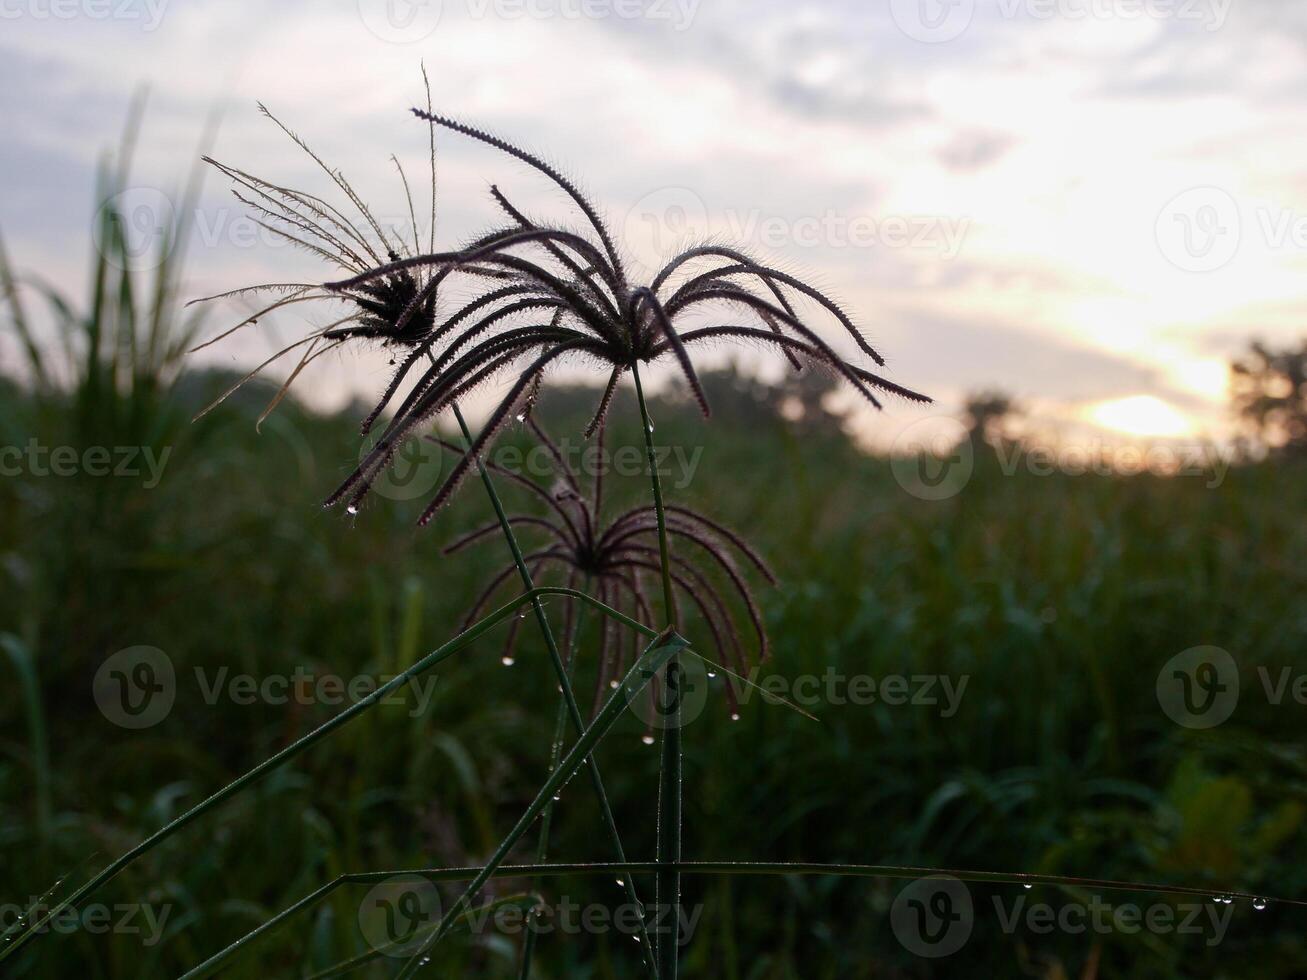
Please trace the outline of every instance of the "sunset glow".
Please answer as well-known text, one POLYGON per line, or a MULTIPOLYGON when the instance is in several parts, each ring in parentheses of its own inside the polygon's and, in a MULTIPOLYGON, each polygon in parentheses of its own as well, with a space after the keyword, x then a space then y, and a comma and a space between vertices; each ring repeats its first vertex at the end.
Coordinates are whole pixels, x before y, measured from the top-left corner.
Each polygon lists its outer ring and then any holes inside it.
POLYGON ((1193 425, 1187 417, 1173 406, 1158 398, 1150 395, 1137 395, 1099 403, 1091 407, 1086 414, 1091 421, 1106 428, 1130 436, 1175 438, 1193 434, 1193 425))

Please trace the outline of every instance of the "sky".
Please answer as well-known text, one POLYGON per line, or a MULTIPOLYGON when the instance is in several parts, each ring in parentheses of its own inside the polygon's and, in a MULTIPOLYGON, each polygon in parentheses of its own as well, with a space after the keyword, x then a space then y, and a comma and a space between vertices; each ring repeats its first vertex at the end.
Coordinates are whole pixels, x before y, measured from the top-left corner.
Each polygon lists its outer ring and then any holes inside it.
MULTIPOLYGON (((650 267, 685 240, 727 240, 819 284, 838 298, 889 361, 893 379, 936 396, 930 409, 900 404, 857 421, 872 442, 959 407, 967 393, 996 387, 1015 396, 1037 421, 1083 438, 1193 440, 1228 435, 1227 365, 1254 337, 1285 344, 1302 336, 1307 287, 1307 148, 1301 123, 1307 103, 1307 6, 1287 0, 308 0, 0 0, 1 230, 13 263, 75 291, 84 287, 97 160, 117 143, 132 92, 149 85, 149 104, 128 194, 138 211, 166 213, 200 151, 207 117, 221 116, 209 150, 220 160, 285 184, 327 192, 315 167, 256 106, 262 102, 345 174, 387 222, 410 224, 392 153, 404 164, 425 215, 426 128, 406 111, 424 100, 420 65, 428 69, 436 109, 513 139, 572 174, 602 208, 636 269, 650 267)), ((184 280, 191 296, 258 282, 332 277, 320 261, 259 231, 220 174, 207 176, 184 280)), ((455 246, 499 218, 486 191, 496 181, 534 214, 577 225, 562 195, 526 168, 452 133, 438 135, 437 245, 455 246)), ((324 406, 376 391, 388 376, 385 353, 321 361, 300 387, 324 406)), ((197 362, 250 366, 321 320, 292 309, 196 356, 197 362)), ((240 319, 249 309, 229 302, 212 310, 209 334, 240 319)), ((750 367, 775 374, 773 359, 751 352, 750 367)))

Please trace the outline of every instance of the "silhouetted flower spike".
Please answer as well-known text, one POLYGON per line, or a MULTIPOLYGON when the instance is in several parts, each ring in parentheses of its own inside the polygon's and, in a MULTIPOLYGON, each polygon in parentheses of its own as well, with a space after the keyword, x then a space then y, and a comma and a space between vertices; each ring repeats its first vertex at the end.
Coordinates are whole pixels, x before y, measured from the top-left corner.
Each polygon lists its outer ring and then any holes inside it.
MULTIPOLYGON (((607 523, 602 518, 602 469, 597 470, 588 495, 581 492, 583 484, 539 421, 532 417, 527 425, 550 458, 557 478, 553 489, 491 463, 490 469, 509 475, 550 506, 551 515, 514 514, 507 518, 513 526, 545 534, 547 545, 526 555, 528 566, 546 576, 566 572, 568 581, 587 578, 597 598, 648 623, 653 613, 639 577, 646 572, 659 574, 656 511, 650 506, 631 508, 607 523)), ((740 554, 772 584, 776 581, 763 559, 737 533, 694 509, 675 505, 667 509, 667 534, 694 548, 672 556, 674 588, 695 606, 710 634, 719 659, 733 672, 746 671, 748 660, 726 594, 733 594, 745 611, 756 635, 758 658, 768 657, 769 647, 764 624, 750 588, 732 555, 740 554), (725 592, 717 581, 722 575, 729 584, 725 592), (709 561, 701 565, 693 556, 704 555, 709 561)), ((602 695, 609 681, 618 676, 635 652, 611 628, 602 631, 595 690, 602 695)), ((511 582, 517 566, 510 564, 501 569, 475 600, 466 621, 475 621, 501 587, 511 582)), ((455 554, 486 540, 500 527, 497 520, 461 536, 445 547, 446 554, 455 554)), ((448 440, 432 439, 465 462, 470 458, 448 440)), ((518 633, 510 630, 503 654, 511 662, 518 633)), ((734 711, 736 694, 728 682, 727 695, 734 711)))
MULTIPOLYGON (((616 296, 604 291, 600 284, 606 281, 603 276, 604 268, 602 261, 596 264, 590 255, 591 263, 588 267, 584 267, 569 255, 556 243, 545 238, 544 243, 546 250, 565 267, 579 282, 588 282, 597 300, 605 306, 608 313, 615 318, 617 317, 616 296)), ((538 226, 531 222, 507 200, 496 185, 491 185, 492 196, 509 217, 516 221, 522 230, 538 230, 538 226)), ((617 282, 607 281, 610 290, 617 289, 617 282)), ((582 258, 586 258, 586 251, 581 251, 582 258)))
MULTIPOLYGON (((259 110, 275 123, 329 178, 350 203, 345 210, 314 194, 274 183, 208 157, 203 159, 233 181, 233 195, 253 213, 256 224, 271 234, 352 274, 422 252, 411 186, 398 159, 392 156, 403 186, 413 230, 411 248, 401 235, 386 231, 341 171, 328 166, 306 142, 260 103, 259 110)), ((291 384, 312 361, 348 340, 371 339, 389 346, 407 347, 433 332, 437 304, 434 291, 426 289, 431 276, 424 267, 373 280, 346 295, 308 283, 266 283, 236 289, 192 301, 196 303, 228 298, 282 294, 195 350, 202 349, 275 312, 296 304, 325 301, 338 307, 344 299, 350 312, 275 354, 204 410, 209 411, 239 387, 289 352, 308 345, 299 362, 259 419, 265 418, 285 396, 291 384)), ((432 248, 436 210, 434 125, 431 125, 431 200, 432 248)), ((500 275, 496 270, 482 270, 484 274, 500 275)))
MULTIPOLYGON (((406 434, 450 402, 450 393, 467 388, 467 378, 481 378, 522 358, 534 389, 541 384, 544 371, 562 353, 573 353, 606 366, 609 378, 586 436, 592 435, 602 423, 624 372, 665 355, 673 358, 705 416, 710 410, 691 357, 695 348, 710 342, 760 342, 783 354, 796 369, 810 361, 833 370, 878 408, 877 390, 920 401, 929 399, 844 359, 803 320, 790 299, 801 296, 835 319, 876 366, 884 363, 841 307, 824 293, 792 275, 758 262, 739 250, 719 245, 698 246, 676 255, 648 286, 632 284, 597 208, 569 180, 540 158, 471 126, 428 111, 413 110, 421 118, 497 148, 541 172, 572 199, 597 239, 533 222, 494 185, 490 194, 514 226, 484 234, 460 250, 416 255, 384 263, 323 287, 348 296, 403 275, 425 275, 426 287, 414 294, 399 319, 398 328, 444 283, 458 276, 483 286, 487 270, 505 277, 419 340, 365 424, 370 427, 397 395, 401 382, 421 370, 373 455, 365 459, 328 503, 347 498, 356 504, 406 434), (734 305, 756 319, 758 326, 718 324, 681 333, 677 317, 706 310, 713 303, 734 305), (552 309, 549 323, 518 325, 518 316, 533 309, 552 309), (715 263, 664 294, 671 280, 704 261, 715 263)), ((490 429, 497 428, 521 394, 520 385, 492 412, 490 429)), ((465 471, 453 472, 422 518, 427 521, 465 471)))
POLYGON ((584 431, 585 438, 589 438, 598 430, 602 430, 606 422, 606 417, 618 384, 625 369, 621 365, 613 368, 600 400, 596 413, 584 431))
MULTIPOLYGON (((575 332, 561 329, 538 336, 522 337, 521 333, 535 334, 535 328, 525 328, 516 336, 502 337, 488 342, 460 358, 438 378, 428 380, 410 395, 411 407, 397 415, 359 466, 325 502, 328 507, 348 497, 350 507, 357 509, 379 473, 388 465, 403 442, 422 423, 493 376, 497 372, 523 354, 538 353, 537 357, 518 378, 508 394, 492 412, 489 420, 474 442, 472 455, 477 455, 508 420, 517 401, 539 373, 564 355, 582 349, 587 342, 584 337, 577 339, 575 332)), ((471 466, 470 458, 458 462, 420 519, 421 524, 428 523, 436 511, 446 503, 471 466)))
POLYGON ((652 290, 646 287, 640 287, 631 294, 632 315, 638 324, 641 305, 646 305, 653 314, 653 322, 657 324, 659 333, 674 352, 687 382, 705 418, 710 417, 711 413, 707 399, 689 356, 666 311, 652 290))
POLYGON ((619 282, 625 282, 624 269, 611 237, 595 208, 568 179, 547 163, 506 141, 452 119, 414 108, 413 113, 420 118, 463 134, 492 146, 518 159, 544 174, 567 193, 586 217, 602 242, 608 258, 619 282))

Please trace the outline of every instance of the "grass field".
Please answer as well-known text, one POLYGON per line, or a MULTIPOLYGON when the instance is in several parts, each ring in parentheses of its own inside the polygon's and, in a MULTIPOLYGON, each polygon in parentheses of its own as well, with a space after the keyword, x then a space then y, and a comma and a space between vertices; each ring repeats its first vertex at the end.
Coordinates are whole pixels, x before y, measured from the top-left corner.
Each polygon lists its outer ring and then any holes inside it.
MULTIPOLYGON (((672 500, 696 501, 749 536, 774 564, 783 584, 760 592, 775 651, 755 679, 814 677, 793 692, 818 721, 751 696, 735 722, 719 695, 686 730, 686 858, 902 864, 1158 881, 1302 898, 1307 881, 1302 825, 1307 769, 1292 681, 1277 705, 1263 683, 1307 671, 1306 483, 1301 466, 1264 464, 1232 469, 1223 479, 1006 474, 984 445, 963 492, 943 502, 919 501, 899 488, 888 462, 779 416, 767 391, 724 374, 712 378, 716 420, 704 428, 680 402, 655 402, 658 441, 701 455, 692 479, 670 478, 672 500), (1175 724, 1158 705, 1158 672, 1176 653, 1206 643, 1227 649, 1239 665, 1239 703, 1226 723, 1203 731, 1175 724), (903 677, 908 703, 867 702, 867 680, 903 677)), ((341 709, 311 695, 274 705, 223 684, 234 675, 372 677, 393 673, 452 635, 481 582, 506 559, 501 541, 445 559, 441 545, 492 514, 474 483, 429 530, 412 528, 421 501, 379 500, 352 521, 317 504, 358 456, 357 411, 322 418, 289 401, 255 434, 258 400, 238 397, 197 426, 182 422, 223 379, 187 377, 139 418, 87 417, 76 401, 0 389, 0 443, 11 446, 146 446, 171 450, 156 487, 149 476, 19 475, 0 480, 0 617, 9 653, 0 692, 0 901, 22 904, 67 874, 77 882, 197 800, 341 709), (162 649, 176 668, 176 701, 163 721, 137 732, 110 723, 92 695, 105 656, 140 644, 162 649)), ((441 668, 420 716, 407 704, 383 705, 132 867, 97 897, 111 909, 136 903, 139 928, 45 936, 12 971, 15 977, 174 977, 339 873, 474 864, 490 852, 543 781, 557 699, 540 640, 524 629, 515 665, 501 666, 496 636, 441 668)), ((686 903, 697 918, 685 975, 723 978, 950 976, 1299 977, 1307 957, 1301 909, 1206 903, 1193 929, 1031 928, 1027 906, 1159 905, 1161 896, 971 885, 975 925, 962 952, 938 961, 912 955, 890 925, 899 880, 688 877, 686 903)), ((366 887, 347 887, 251 949, 224 976, 305 975, 368 949, 357 915, 366 887)), ((632 857, 652 858, 651 794, 658 757, 629 717, 597 753, 632 857)), ((541 976, 634 976, 639 960, 629 935, 597 929, 540 938, 541 976)), ((608 860, 590 787, 580 779, 563 791, 554 826, 554 860, 608 860)), ((518 938, 487 928, 439 947, 441 975, 514 976, 518 938)), ((546 901, 617 905, 622 896, 608 877, 549 881, 546 901)), ((555 392, 540 411, 556 434, 580 430, 581 393, 555 392)), ((594 682, 585 636, 577 674, 584 702, 594 682)), ((640 501, 643 479, 610 477, 617 495, 640 501)), ((626 403, 612 445, 635 444, 626 403)), ((503 445, 530 446, 518 430, 503 445)), ((499 895, 529 884, 499 881, 499 895)))

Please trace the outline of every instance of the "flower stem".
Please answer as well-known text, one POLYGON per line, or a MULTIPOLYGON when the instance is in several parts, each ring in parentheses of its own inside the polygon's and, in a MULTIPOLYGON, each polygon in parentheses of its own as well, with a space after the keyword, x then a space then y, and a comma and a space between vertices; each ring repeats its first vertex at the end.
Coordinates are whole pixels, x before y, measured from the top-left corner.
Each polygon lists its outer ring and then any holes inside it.
MULTIPOLYGON (((578 734, 586 729, 574 695, 567 669, 563 661, 541 602, 537 599, 532 602, 537 623, 544 638, 572 725, 578 734)), ((475 460, 478 471, 499 521, 525 589, 529 592, 535 588, 531 574, 492 479, 479 455, 475 460)), ((620 861, 626 861, 625 852, 605 790, 597 761, 587 756, 586 763, 612 846, 620 861)), ((646 929, 642 919, 640 938, 647 971, 651 977, 660 980, 646 929)), ((454 403, 452 407, 469 452, 473 442, 470 431, 458 405, 454 403)), ((636 908, 642 908, 632 876, 623 879, 628 901, 636 908)))
MULTIPOLYGON (((667 663, 659 696, 658 710, 663 722, 658 801, 656 859, 660 867, 656 877, 655 907, 661 924, 657 931, 656 959, 660 980, 676 980, 680 939, 680 898, 681 876, 678 866, 682 858, 682 809, 681 666, 679 657, 673 656, 667 663)), ((653 429, 637 365, 632 364, 632 370, 645 440, 657 526, 665 612, 669 629, 678 619, 673 589, 665 511, 653 434, 653 429)))
MULTIPOLYGON (((557 711, 548 770, 550 774, 557 768, 561 757, 567 722, 566 700, 560 695, 557 711)), ((548 858, 552 822, 554 807, 552 801, 546 807, 541 820, 540 836, 537 848, 537 863, 544 864, 548 858)), ((568 645, 566 668, 569 679, 574 674, 577 643, 581 630, 585 608, 576 612, 568 645)), ((519 980, 529 980, 538 931, 528 928, 523 948, 519 980)), ((589 592, 591 584, 590 576, 586 576, 582 591, 589 592)), ((536 881, 537 890, 542 882, 536 881)))

